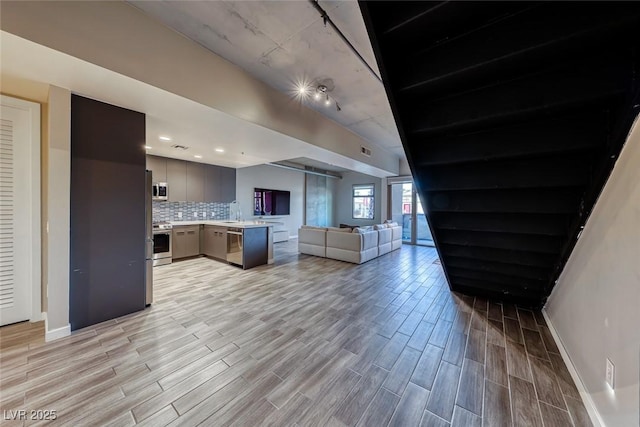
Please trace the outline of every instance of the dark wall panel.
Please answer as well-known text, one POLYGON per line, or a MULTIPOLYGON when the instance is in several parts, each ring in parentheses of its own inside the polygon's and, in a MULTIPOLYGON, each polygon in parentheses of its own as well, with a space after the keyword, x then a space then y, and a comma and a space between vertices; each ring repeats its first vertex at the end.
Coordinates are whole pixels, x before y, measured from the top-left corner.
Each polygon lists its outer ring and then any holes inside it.
POLYGON ((70 268, 70 321, 72 330, 81 328, 143 309, 145 305, 145 156, 145 118, 144 114, 73 95, 71 107, 71 214, 70 237, 71 241, 70 268))

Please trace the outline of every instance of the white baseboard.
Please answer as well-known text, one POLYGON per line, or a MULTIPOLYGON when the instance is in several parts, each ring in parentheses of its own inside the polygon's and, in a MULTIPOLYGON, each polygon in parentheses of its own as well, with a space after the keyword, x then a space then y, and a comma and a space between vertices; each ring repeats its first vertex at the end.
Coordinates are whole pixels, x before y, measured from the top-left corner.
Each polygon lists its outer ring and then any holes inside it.
POLYGON ((595 405, 590 395, 587 391, 573 363, 548 315, 547 314, 545 309, 542 309, 543 318, 544 317, 555 342, 559 349, 563 360, 577 388, 594 427, 604 427, 606 426, 595 406, 595 405))
POLYGON ((46 330, 45 335, 45 341, 47 342, 51 341, 71 335, 70 334, 70 324, 67 325, 63 327, 51 330, 46 330))

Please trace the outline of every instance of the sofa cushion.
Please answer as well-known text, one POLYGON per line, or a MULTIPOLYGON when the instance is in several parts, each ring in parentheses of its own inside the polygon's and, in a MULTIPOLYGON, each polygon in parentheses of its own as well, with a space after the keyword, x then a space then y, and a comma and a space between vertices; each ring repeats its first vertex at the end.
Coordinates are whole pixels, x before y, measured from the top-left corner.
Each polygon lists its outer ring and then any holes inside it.
POLYGON ((391 242, 392 238, 392 229, 388 228, 386 228, 377 231, 379 240, 378 245, 381 245, 386 244, 391 242))
POLYGON ((398 226, 397 227, 393 227, 391 228, 392 232, 392 241, 399 240, 403 239, 402 238, 402 227, 398 226))
POLYGON ((298 242, 298 252, 302 254, 306 254, 321 257, 326 257, 326 246, 314 245, 302 242, 298 242))
POLYGON ((301 228, 304 229, 308 229, 317 230, 326 231, 327 229, 327 227, 322 227, 306 225, 302 225, 301 228))
POLYGON ((326 233, 327 233, 324 229, 312 228, 300 228, 298 238, 299 243, 303 243, 313 245, 326 246, 326 233))
POLYGON ((392 244, 391 242, 387 242, 389 243, 379 244, 378 249, 378 256, 384 255, 385 254, 392 251, 392 244))
POLYGON ((362 250, 365 251, 372 249, 376 249, 376 253, 379 239, 379 234, 377 231, 373 230, 362 234, 363 238, 363 243, 362 250))
POLYGON ((340 232, 347 233, 351 233, 352 231, 352 229, 351 228, 341 227, 342 228, 336 227, 329 227, 328 226, 327 231, 340 232))
POLYGON ((346 233, 342 232, 328 231, 327 234, 327 247, 329 247, 347 250, 358 252, 361 251, 362 245, 362 235, 357 233, 346 233))
POLYGON ((373 226, 374 228, 374 230, 379 230, 387 228, 385 224, 377 224, 373 226))

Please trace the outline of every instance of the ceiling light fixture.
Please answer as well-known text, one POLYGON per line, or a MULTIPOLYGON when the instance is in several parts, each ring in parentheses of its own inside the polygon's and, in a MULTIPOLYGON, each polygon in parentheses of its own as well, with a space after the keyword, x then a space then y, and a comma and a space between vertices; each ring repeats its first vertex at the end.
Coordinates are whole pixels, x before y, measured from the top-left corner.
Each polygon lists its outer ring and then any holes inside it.
POLYGON ((172 140, 171 137, 165 136, 160 136, 159 139, 163 141, 170 141, 172 140))
POLYGON ((153 148, 152 146, 146 145, 143 147, 147 150, 149 150, 153 148))
POLYGON ((337 112, 342 110, 337 101, 331 96, 328 94, 331 90, 327 85, 323 84, 318 84, 318 86, 314 89, 313 94, 313 99, 317 101, 324 99, 323 103, 326 106, 330 106, 332 103, 335 104, 337 112))
POLYGON ((199 155, 194 155, 194 158, 200 159, 204 156, 197 154, 199 155))
POLYGON ((222 148, 216 148, 215 151, 219 153, 224 153, 225 150, 222 148))

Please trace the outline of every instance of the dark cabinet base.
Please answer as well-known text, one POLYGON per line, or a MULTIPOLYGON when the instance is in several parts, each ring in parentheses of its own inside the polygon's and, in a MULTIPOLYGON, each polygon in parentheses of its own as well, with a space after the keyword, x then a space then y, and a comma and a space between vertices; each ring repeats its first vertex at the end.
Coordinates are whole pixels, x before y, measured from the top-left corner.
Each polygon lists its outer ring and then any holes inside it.
POLYGON ((244 229, 243 244, 243 269, 248 269, 260 265, 267 264, 268 258, 268 227, 261 227, 259 228, 250 228, 244 229))
POLYGON ((187 257, 186 252, 175 249, 180 246, 177 242, 174 246, 174 255, 173 260, 192 258, 203 255, 209 258, 225 262, 231 265, 235 265, 245 269, 251 268, 268 263, 268 255, 269 251, 268 242, 268 227, 247 228, 243 230, 243 244, 242 263, 229 263, 227 260, 227 227, 209 225, 205 225, 200 231, 199 241, 200 241, 200 253, 189 252, 187 257))

